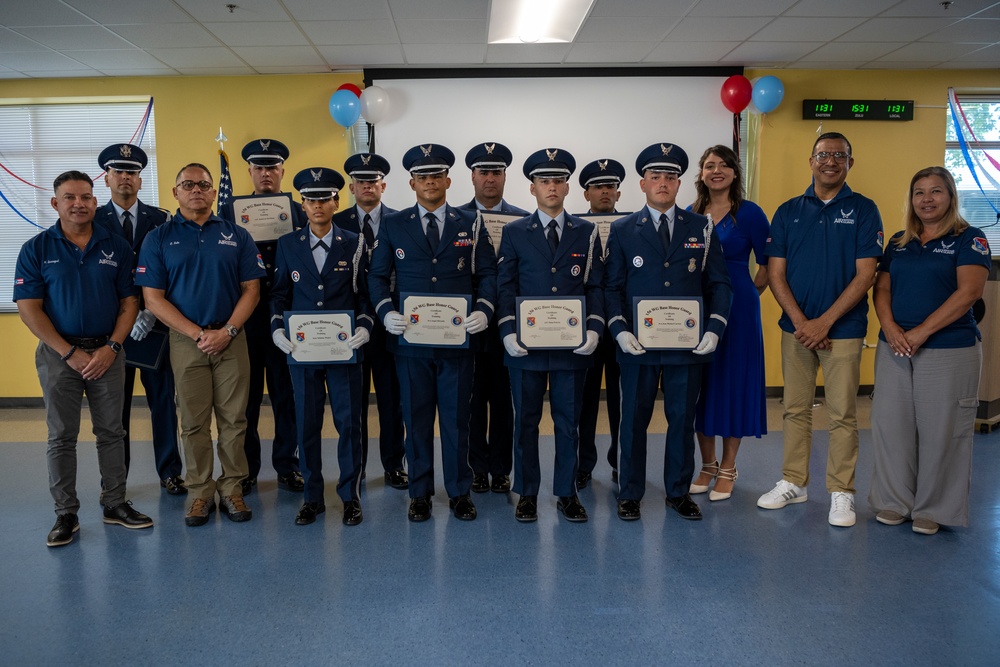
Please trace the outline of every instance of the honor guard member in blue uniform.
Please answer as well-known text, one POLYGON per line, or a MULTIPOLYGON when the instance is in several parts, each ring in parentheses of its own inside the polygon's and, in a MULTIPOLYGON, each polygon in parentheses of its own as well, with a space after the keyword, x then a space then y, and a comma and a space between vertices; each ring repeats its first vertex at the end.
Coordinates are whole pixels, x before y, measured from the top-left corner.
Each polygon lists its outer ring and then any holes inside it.
POLYGON ((186 467, 186 484, 191 502, 184 520, 187 526, 203 526, 216 508, 215 496, 218 491, 221 509, 234 523, 250 520, 253 516, 243 497, 241 482, 248 475, 244 445, 248 383, 250 372, 246 338, 241 329, 257 305, 260 279, 266 275, 263 262, 247 230, 212 213, 216 194, 210 171, 203 164, 194 163, 184 166, 177 175, 173 193, 178 202, 177 215, 150 233, 142 247, 136 272, 136 284, 142 287, 147 306, 159 320, 170 328, 170 359, 174 374, 186 467), (213 411, 218 431, 218 457, 221 468, 220 478, 214 479, 215 460, 211 427, 213 411))
MULTIPOLYGON (((98 157, 99 166, 105 171, 105 183, 111 191, 111 200, 97 211, 95 221, 125 238, 131 246, 136 258, 147 233, 167 221, 166 211, 146 205, 137 198, 142 185, 140 173, 147 165, 148 157, 140 147, 130 144, 115 144, 103 150, 98 157)), ((182 476, 182 462, 178 447, 178 424, 176 412, 174 380, 167 356, 159 369, 142 368, 139 372, 150 412, 155 465, 161 485, 169 495, 186 494, 182 476)), ((130 461, 130 414, 137 368, 126 365, 122 421, 125 432, 125 462, 128 469, 130 461)), ((149 310, 145 309, 140 295, 140 310, 131 333, 133 339, 142 341, 154 327, 166 333, 166 327, 158 322, 149 310)))
POLYGON ((694 470, 695 411, 703 369, 726 326, 731 302, 732 290, 721 246, 707 217, 679 209, 675 204, 681 176, 689 166, 686 152, 674 145, 662 143, 649 146, 638 155, 636 165, 647 206, 611 224, 606 259, 606 311, 609 329, 620 347, 618 356, 621 372, 622 412, 619 471, 618 517, 624 520, 640 519, 640 503, 645 491, 647 430, 659 386, 664 392, 664 411, 668 424, 665 442, 664 475, 666 504, 687 519, 701 519, 700 510, 690 497, 689 489, 694 470), (694 350, 645 350, 635 338, 634 298, 702 297, 702 338, 694 350))
MULTIPOLYGON (((482 493, 491 489, 498 493, 508 493, 511 488, 510 475, 513 464, 513 410, 508 372, 504 362, 503 349, 495 319, 481 339, 476 355, 470 426, 470 462, 474 474, 472 488, 473 492, 482 493)), ((470 170, 475 198, 460 208, 474 211, 481 210, 523 216, 529 215, 528 211, 512 205, 503 199, 507 169, 513 160, 511 150, 496 141, 478 144, 468 151, 464 160, 470 170)))
POLYGON ((400 311, 400 293, 469 295, 472 301, 471 312, 463 324, 469 335, 483 332, 496 307, 496 257, 488 232, 471 212, 456 209, 446 204, 450 168, 454 163, 454 154, 444 146, 429 144, 412 147, 404 156, 403 165, 411 175, 410 184, 417 196, 417 205, 383 218, 369 274, 370 299, 390 335, 390 349, 395 353, 400 384, 411 497, 408 515, 411 521, 424 521, 430 517, 434 482, 434 415, 437 408, 442 445, 443 477, 453 513, 461 520, 476 519, 476 508, 469 495, 473 473, 468 461, 470 405, 474 361, 472 340, 469 348, 430 347, 398 344, 398 337, 404 333, 407 323, 400 311), (395 287, 390 285, 395 272, 395 287))
POLYGON ((58 517, 46 540, 50 548, 69 544, 80 527, 77 515, 80 505, 76 492, 77 448, 83 394, 87 395, 104 489, 102 496, 104 522, 132 528, 152 527, 152 519, 136 511, 126 499, 126 475, 121 418, 125 359, 120 345, 132 328, 138 308, 132 277, 133 251, 125 240, 93 222, 97 206, 90 177, 80 172, 68 171, 56 178, 51 206, 60 214, 57 223, 23 244, 16 263, 13 294, 22 321, 40 341, 34 356, 45 403, 48 432, 47 458, 50 490, 58 517))
MULTIPOLYGON (((361 415, 362 479, 364 479, 368 456, 368 412, 371 388, 374 383, 379 419, 379 450, 386 484, 393 488, 405 490, 408 486, 408 478, 404 468, 405 451, 403 442, 404 432, 400 403, 399 383, 393 356, 387 349, 387 335, 382 321, 375 321, 370 333, 372 339, 365 345, 362 363, 362 410, 361 415)), ((380 203, 386 184, 383 178, 391 171, 388 161, 380 155, 369 153, 359 153, 348 158, 344 165, 345 172, 353 179, 349 186, 357 205, 334 215, 333 224, 337 227, 363 236, 369 262, 383 217, 396 211, 380 203)))
MULTIPOLYGON (((258 426, 265 382, 274 419, 274 437, 272 443, 272 464, 276 472, 279 488, 291 491, 302 491, 304 484, 296 454, 296 431, 293 393, 285 355, 275 348, 271 340, 270 317, 270 290, 273 281, 277 241, 268 241, 255 244, 264 261, 267 276, 260 281, 260 300, 245 328, 250 359, 249 397, 247 407, 247 428, 245 448, 249 469, 249 476, 241 482, 243 493, 248 495, 256 485, 261 465, 261 440, 258 426)), ((281 193, 281 183, 284 173, 284 163, 290 155, 287 147, 278 140, 262 138, 247 143, 242 150, 254 188, 253 196, 267 196, 281 193)), ((302 229, 308 222, 300 204, 292 201, 292 229, 302 229)), ((230 203, 218 212, 220 217, 235 222, 234 211, 230 203)))
POLYGON ((498 262, 498 321, 506 353, 505 362, 509 369, 515 415, 515 473, 514 490, 520 497, 514 515, 518 521, 529 522, 537 520, 537 499, 541 478, 538 449, 539 429, 546 387, 551 391, 549 403, 555 431, 555 463, 552 492, 558 497, 557 508, 570 522, 587 522, 588 515, 577 495, 578 432, 586 374, 605 326, 602 289, 603 253, 597 226, 564 211, 564 201, 569 192, 569 178, 576 169, 574 157, 564 149, 548 148, 531 154, 522 168, 539 207, 534 214, 504 225, 498 262), (585 335, 584 343, 572 350, 527 350, 518 343, 516 298, 521 297, 565 297, 584 297, 586 321, 575 323, 585 335))
MULTIPOLYGON (((577 479, 578 489, 584 489, 590 481, 597 462, 596 432, 601 399, 602 382, 605 391, 611 443, 606 457, 612 469, 612 479, 617 482, 618 439, 621 417, 618 361, 616 357, 617 345, 606 329, 602 332, 598 350, 593 354, 594 364, 587 371, 579 429, 579 469, 577 479)), ((590 205, 587 214, 604 215, 617 213, 616 206, 620 196, 620 186, 626 175, 625 167, 616 160, 606 158, 590 162, 581 169, 579 179, 585 199, 590 205)))
POLYGON ((355 323, 354 332, 341 332, 349 348, 357 350, 357 361, 347 364, 288 364, 294 390, 300 461, 305 482, 304 502, 295 519, 297 525, 309 525, 325 510, 321 452, 325 401, 327 390, 338 436, 338 459, 340 474, 337 490, 344 505, 343 520, 344 525, 358 525, 363 518, 359 497, 362 454, 361 447, 361 347, 369 341, 373 320, 366 284, 367 253, 363 236, 338 228, 332 221, 345 180, 337 171, 322 166, 301 170, 293 179, 294 188, 300 192, 309 222, 308 228, 284 235, 278 241, 275 280, 271 294, 273 341, 277 348, 288 355, 294 351, 296 343, 285 334, 284 311, 352 311, 355 323))

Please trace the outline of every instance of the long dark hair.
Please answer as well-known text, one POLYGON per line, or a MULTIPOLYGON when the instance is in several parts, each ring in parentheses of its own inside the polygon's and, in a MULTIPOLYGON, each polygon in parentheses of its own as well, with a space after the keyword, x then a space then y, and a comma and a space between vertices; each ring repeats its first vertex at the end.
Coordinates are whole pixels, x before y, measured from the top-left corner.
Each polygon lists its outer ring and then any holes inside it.
POLYGON ((738 155, 730 148, 724 145, 716 145, 707 149, 698 161, 699 173, 695 180, 696 198, 692 206, 693 211, 700 214, 704 212, 710 202, 710 193, 708 187, 701 179, 701 172, 704 164, 710 155, 715 155, 734 171, 734 179, 729 189, 730 214, 734 221, 737 212, 744 200, 743 174, 738 155))

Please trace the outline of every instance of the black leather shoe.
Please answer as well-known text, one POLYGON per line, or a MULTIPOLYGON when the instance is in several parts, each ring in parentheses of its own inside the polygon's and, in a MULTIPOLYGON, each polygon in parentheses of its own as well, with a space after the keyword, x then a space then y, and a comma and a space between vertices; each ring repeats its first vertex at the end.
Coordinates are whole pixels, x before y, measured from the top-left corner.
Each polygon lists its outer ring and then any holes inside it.
POLYGON ((557 508, 569 522, 586 522, 588 518, 587 512, 576 495, 569 497, 559 497, 557 501, 557 508))
POLYGON ((488 475, 485 473, 475 473, 472 481, 471 490, 477 493, 484 493, 490 490, 490 484, 488 475))
POLYGON ((392 488, 397 489, 408 489, 408 477, 406 472, 402 470, 395 470, 397 471, 385 472, 384 476, 386 484, 392 488))
POLYGON ((640 508, 640 501, 636 500, 619 500, 617 507, 617 513, 619 518, 626 521, 632 521, 640 519, 641 515, 640 508))
POLYGON ((139 512, 132 507, 131 501, 126 501, 112 508, 105 507, 103 513, 103 522, 107 524, 114 524, 123 526, 132 529, 139 529, 148 528, 153 526, 153 522, 151 518, 139 512))
POLYGON ((187 489, 184 485, 183 477, 178 476, 163 478, 160 482, 161 487, 164 488, 169 495, 182 495, 187 493, 187 489))
POLYGON ((420 522, 428 520, 431 516, 432 502, 430 496, 421 496, 423 497, 411 498, 408 513, 408 519, 413 522, 420 522))
POLYGON ((205 525, 208 521, 211 514, 216 508, 216 504, 214 498, 210 499, 202 498, 195 498, 185 517, 185 524, 190 527, 195 527, 205 525))
POLYGON ((241 480, 240 483, 241 490, 244 496, 250 495, 257 484, 257 477, 248 477, 241 480))
POLYGON ((455 517, 460 520, 469 521, 476 519, 477 515, 477 510, 469 495, 463 495, 449 499, 449 505, 455 517))
POLYGON ((232 495, 230 496, 221 496, 219 505, 221 513, 226 514, 231 521, 236 522, 242 522, 252 520, 252 512, 246 504, 242 495, 232 495))
POLYGON ((295 525, 308 525, 314 523, 318 515, 324 513, 326 509, 324 503, 312 502, 305 502, 301 507, 296 516, 295 521, 295 525))
POLYGON ((79 531, 79 523, 77 514, 74 513, 58 514, 55 524, 48 534, 46 543, 48 547, 55 547, 67 545, 72 542, 73 534, 79 531))
POLYGON ((361 523, 363 519, 363 515, 359 500, 353 500, 344 503, 343 520, 344 525, 351 526, 357 525, 361 523))
POLYGON ((586 488, 592 478, 592 473, 586 472, 578 472, 577 479, 577 489, 582 490, 586 488))
POLYGON ((294 471, 286 475, 278 475, 277 478, 278 487, 285 490, 293 492, 302 492, 304 489, 304 480, 300 472, 294 471))
POLYGON ((516 506, 515 515, 516 520, 520 522, 533 522, 537 520, 537 496, 521 496, 516 506))
POLYGON ((699 506, 691 499, 690 495, 686 495, 673 498, 667 497, 665 500, 666 506, 675 510, 682 518, 690 520, 702 520, 702 515, 699 506))
POLYGON ((508 493, 511 489, 511 483, 509 475, 497 475, 493 477, 491 487, 492 492, 497 493, 508 493))

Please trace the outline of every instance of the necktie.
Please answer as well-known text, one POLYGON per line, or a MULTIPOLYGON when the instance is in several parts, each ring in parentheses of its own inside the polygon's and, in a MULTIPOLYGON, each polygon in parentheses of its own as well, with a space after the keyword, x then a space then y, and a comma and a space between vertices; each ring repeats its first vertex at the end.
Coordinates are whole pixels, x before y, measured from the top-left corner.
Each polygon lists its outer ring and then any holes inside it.
POLYGON ((367 246, 370 250, 374 245, 375 237, 371 223, 372 219, 370 214, 366 213, 363 220, 363 235, 367 246))
POLYGON ((425 217, 427 224, 426 234, 428 242, 432 251, 436 253, 440 240, 440 236, 436 217, 431 213, 427 213, 425 217))
POLYGON ((127 210, 123 212, 123 219, 122 224, 126 240, 132 246, 134 239, 134 233, 132 219, 132 214, 127 210))
POLYGON ((559 243, 559 239, 557 229, 557 224, 555 220, 550 220, 547 226, 548 231, 547 234, 547 239, 551 250, 554 256, 555 254, 559 243))
POLYGON ((670 244, 670 234, 668 220, 666 214, 661 214, 659 221, 659 228, 658 233, 665 251, 668 249, 670 244))
POLYGON ((321 247, 324 251, 329 251, 329 246, 323 240, 319 240, 313 247, 312 249, 314 250, 321 247))

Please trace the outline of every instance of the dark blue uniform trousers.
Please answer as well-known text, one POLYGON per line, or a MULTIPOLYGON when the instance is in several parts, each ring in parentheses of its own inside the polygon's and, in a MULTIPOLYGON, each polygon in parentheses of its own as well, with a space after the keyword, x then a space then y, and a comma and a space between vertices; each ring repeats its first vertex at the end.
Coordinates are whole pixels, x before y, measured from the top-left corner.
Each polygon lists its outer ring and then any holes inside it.
POLYGON ((442 446, 442 465, 446 492, 450 498, 469 494, 473 473, 468 460, 469 448, 470 399, 473 380, 474 356, 443 358, 414 358, 397 355, 396 359, 401 393, 403 418, 405 427, 405 447, 408 465, 410 498, 434 495, 434 430, 435 406, 438 415, 442 446))
POLYGON ((601 400, 602 379, 606 395, 606 405, 609 421, 611 445, 607 454, 608 463, 613 467, 617 467, 619 434, 621 415, 620 373, 616 355, 618 345, 608 331, 605 331, 593 356, 594 364, 587 372, 583 398, 583 408, 580 419, 579 472, 592 473, 596 467, 598 456, 596 441, 596 432, 601 400))
POLYGON ((655 365, 621 364, 621 399, 622 412, 619 469, 619 500, 641 500, 645 492, 646 470, 647 430, 652 415, 659 385, 664 393, 664 411, 668 424, 665 442, 664 465, 664 484, 667 497, 679 497, 688 493, 694 470, 695 433, 694 429, 695 407, 700 390, 703 364, 655 365))
POLYGON ((332 364, 324 365, 288 364, 293 389, 301 470, 305 482, 304 502, 324 503, 324 481, 322 473, 321 441, 326 395, 328 389, 334 424, 339 436, 337 452, 340 476, 336 491, 343 502, 359 498, 361 462, 361 364, 332 364))
POLYGON ((374 384, 379 418, 379 447, 381 463, 385 472, 402 470, 405 453, 403 442, 404 438, 404 430, 400 404, 400 393, 395 361, 392 354, 386 350, 386 333, 382 324, 377 324, 372 328, 370 342, 366 344, 362 365, 363 374, 361 428, 362 438, 362 468, 366 467, 368 459, 368 412, 370 399, 371 385, 374 384))
POLYGON ((540 488, 539 439, 539 426, 547 380, 551 387, 549 404, 554 426, 555 440, 555 462, 553 478, 553 494, 562 497, 576 495, 577 456, 579 439, 578 427, 582 406, 583 391, 587 369, 537 371, 514 368, 509 368, 515 416, 514 479, 513 491, 519 495, 537 496, 540 488))
POLYGON ((178 446, 178 421, 175 400, 175 389, 173 373, 167 358, 160 370, 140 369, 129 366, 125 368, 124 403, 122 420, 125 431, 124 445, 126 470, 130 463, 130 414, 136 374, 138 369, 141 382, 144 388, 150 413, 155 466, 158 476, 161 480, 170 477, 180 476, 182 472, 182 462, 178 446))

